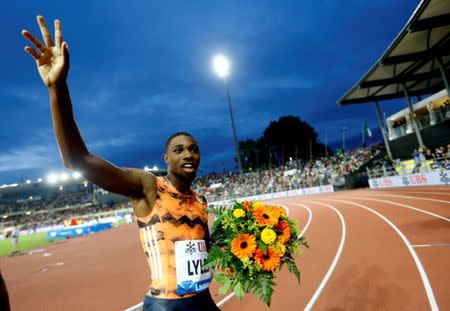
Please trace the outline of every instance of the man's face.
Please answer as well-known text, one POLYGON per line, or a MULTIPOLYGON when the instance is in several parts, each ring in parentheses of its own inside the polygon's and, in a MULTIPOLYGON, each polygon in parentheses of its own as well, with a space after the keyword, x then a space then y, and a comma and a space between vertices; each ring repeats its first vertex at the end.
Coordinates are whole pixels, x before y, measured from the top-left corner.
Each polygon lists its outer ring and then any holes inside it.
POLYGON ((184 135, 180 135, 173 138, 170 142, 164 157, 165 161, 169 167, 170 173, 175 175, 184 179, 193 180, 199 167, 200 161, 200 153, 199 148, 197 142, 193 138, 184 135))

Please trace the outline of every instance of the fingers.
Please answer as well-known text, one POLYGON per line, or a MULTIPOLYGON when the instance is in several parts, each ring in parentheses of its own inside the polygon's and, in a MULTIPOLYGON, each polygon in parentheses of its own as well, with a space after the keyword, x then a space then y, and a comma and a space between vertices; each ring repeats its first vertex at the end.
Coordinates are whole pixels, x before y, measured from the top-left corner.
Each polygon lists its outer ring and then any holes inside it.
POLYGON ((22 33, 22 35, 32 42, 39 50, 39 51, 44 52, 45 50, 45 46, 38 40, 29 32, 25 30, 23 30, 22 33))
POLYGON ((38 60, 40 56, 39 53, 38 53, 32 48, 28 46, 26 46, 25 49, 25 51, 29 54, 36 60, 38 60))
POLYGON ((59 20, 55 20, 54 22, 55 32, 55 46, 60 47, 62 43, 62 33, 61 22, 59 20))
POLYGON ((51 36, 45 22, 44 18, 41 16, 37 16, 37 21, 39 25, 44 41, 47 47, 49 47, 53 46, 53 42, 52 41, 51 36))

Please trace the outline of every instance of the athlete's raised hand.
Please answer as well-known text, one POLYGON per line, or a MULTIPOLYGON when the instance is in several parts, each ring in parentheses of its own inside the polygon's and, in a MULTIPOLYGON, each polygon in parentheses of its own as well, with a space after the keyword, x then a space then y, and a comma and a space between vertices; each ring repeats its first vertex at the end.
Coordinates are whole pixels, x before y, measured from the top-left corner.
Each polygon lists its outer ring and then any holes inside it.
POLYGON ((55 43, 53 43, 52 38, 48 29, 42 16, 37 16, 37 20, 44 40, 45 46, 30 33, 26 30, 22 30, 22 35, 31 41, 37 49, 29 46, 25 46, 25 51, 35 59, 39 73, 44 83, 49 87, 53 85, 61 84, 66 82, 66 80, 69 68, 69 59, 68 46, 66 42, 63 42, 62 36, 61 23, 59 20, 55 20, 54 24, 55 30, 55 43))

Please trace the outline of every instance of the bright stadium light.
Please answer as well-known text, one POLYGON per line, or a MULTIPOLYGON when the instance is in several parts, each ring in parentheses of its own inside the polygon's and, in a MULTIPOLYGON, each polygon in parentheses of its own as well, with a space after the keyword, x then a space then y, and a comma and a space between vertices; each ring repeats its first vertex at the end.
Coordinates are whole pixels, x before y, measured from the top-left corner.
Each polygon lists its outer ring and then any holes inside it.
POLYGON ((30 184, 31 182, 32 181, 28 179, 27 181, 26 179, 26 184, 30 184))
POLYGON ((59 189, 61 192, 64 188, 64 186, 62 185, 60 185, 59 189))
POLYGON ((148 165, 147 167, 146 165, 144 168, 145 171, 148 171, 149 169, 148 165))
POLYGON ((4 219, 8 218, 8 215, 4 215, 3 217, 4 219))
POLYGON ((33 200, 33 196, 29 196, 29 200, 33 200))
POLYGON ((218 55, 214 57, 213 62, 213 66, 215 71, 218 75, 218 76, 222 78, 226 78, 228 76, 230 69, 230 64, 227 58, 222 55, 218 55))
POLYGON ((58 180, 58 176, 54 173, 50 173, 47 178, 48 182, 52 184, 56 183, 58 180))
POLYGON ((30 215, 32 213, 29 211, 25 213, 27 214, 25 215, 30 215))
POLYGON ((68 180, 69 179, 69 175, 66 173, 61 173, 60 176, 60 180, 63 181, 63 182, 68 180))
POLYGON ((73 171, 72 178, 75 180, 77 180, 81 178, 81 173, 77 171, 75 171, 74 173, 73 171))
POLYGON ((42 178, 38 178, 37 181, 37 182, 41 183, 39 182, 42 182, 42 178))
POLYGON ((157 171, 158 169, 159 168, 155 165, 152 169, 152 171, 157 171))
POLYGON ((231 104, 231 99, 229 90, 228 79, 227 80, 230 70, 230 63, 228 59, 222 55, 216 55, 213 59, 213 66, 215 71, 219 77, 223 79, 225 86, 225 91, 227 99, 230 117, 232 125, 233 135, 235 146, 236 156, 239 168, 239 171, 241 175, 244 173, 239 150, 239 146, 234 121, 231 104))

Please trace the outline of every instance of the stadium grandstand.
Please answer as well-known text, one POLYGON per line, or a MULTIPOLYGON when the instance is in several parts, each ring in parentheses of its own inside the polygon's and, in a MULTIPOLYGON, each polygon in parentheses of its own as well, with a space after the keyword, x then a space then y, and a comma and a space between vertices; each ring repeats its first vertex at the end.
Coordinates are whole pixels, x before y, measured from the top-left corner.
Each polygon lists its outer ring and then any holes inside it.
POLYGON ((384 53, 372 67, 337 103, 343 106, 373 102, 389 159, 407 159, 420 149, 424 152, 426 148, 433 150, 445 146, 450 143, 450 92, 449 79, 450 57, 450 8, 448 1, 438 0, 430 0, 421 2, 407 23, 384 53), (404 98, 406 102, 406 108, 399 111, 386 119, 382 121, 379 105, 379 101, 404 98), (413 103, 415 97, 417 102, 413 103))

